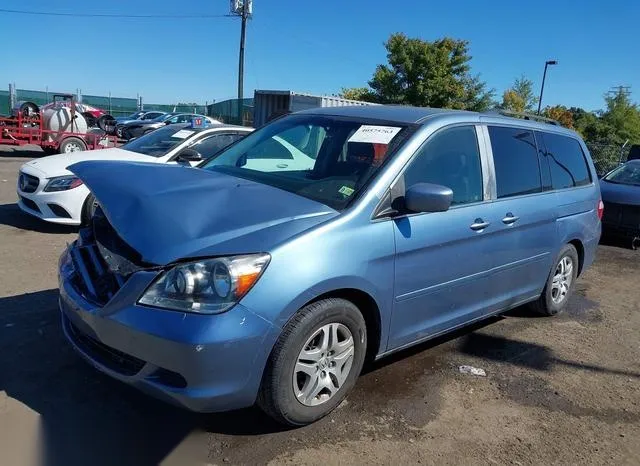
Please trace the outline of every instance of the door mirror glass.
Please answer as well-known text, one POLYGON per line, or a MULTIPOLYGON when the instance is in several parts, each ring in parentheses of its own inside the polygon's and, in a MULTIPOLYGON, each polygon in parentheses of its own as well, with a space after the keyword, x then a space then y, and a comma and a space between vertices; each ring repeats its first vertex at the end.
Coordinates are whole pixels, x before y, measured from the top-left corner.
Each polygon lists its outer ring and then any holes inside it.
POLYGON ((410 187, 405 194, 405 207, 412 212, 440 212, 447 211, 451 205, 453 198, 453 192, 450 188, 440 185, 428 183, 417 183, 410 187))

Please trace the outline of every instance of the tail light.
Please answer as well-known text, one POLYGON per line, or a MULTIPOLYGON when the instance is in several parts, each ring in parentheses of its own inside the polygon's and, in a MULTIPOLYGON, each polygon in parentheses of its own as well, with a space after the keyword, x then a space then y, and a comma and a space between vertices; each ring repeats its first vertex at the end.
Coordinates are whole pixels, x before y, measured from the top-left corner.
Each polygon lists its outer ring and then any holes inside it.
POLYGON ((597 214, 599 219, 602 220, 604 211, 604 204, 602 200, 599 200, 597 208, 597 214))

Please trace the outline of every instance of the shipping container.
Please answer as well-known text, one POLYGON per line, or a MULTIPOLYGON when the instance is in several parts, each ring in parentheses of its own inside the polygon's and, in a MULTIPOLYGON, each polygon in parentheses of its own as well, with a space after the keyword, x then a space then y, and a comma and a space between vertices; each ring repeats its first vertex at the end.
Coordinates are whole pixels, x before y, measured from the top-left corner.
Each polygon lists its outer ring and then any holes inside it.
POLYGON ((320 96, 287 90, 256 90, 254 93, 254 109, 253 124, 256 128, 264 124, 275 117, 285 113, 294 112, 317 107, 335 107, 361 105, 379 105, 367 102, 345 99, 333 96, 320 96))

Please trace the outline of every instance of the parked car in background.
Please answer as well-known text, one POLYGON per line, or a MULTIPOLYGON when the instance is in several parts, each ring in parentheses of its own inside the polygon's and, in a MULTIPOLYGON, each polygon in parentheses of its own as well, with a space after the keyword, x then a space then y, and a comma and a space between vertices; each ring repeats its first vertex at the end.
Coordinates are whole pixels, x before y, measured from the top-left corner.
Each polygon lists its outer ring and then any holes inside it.
POLYGON ((195 118, 200 118, 207 121, 211 124, 220 124, 220 122, 207 116, 190 113, 175 112, 161 115, 151 120, 136 120, 122 125, 121 134, 122 132, 121 138, 127 140, 139 137, 154 130, 170 124, 184 123, 192 121, 195 118))
POLYGON ((69 169, 91 189, 99 203, 90 228, 81 230, 78 240, 62 254, 59 264, 60 302, 64 332, 75 349, 101 371, 161 398, 196 411, 220 411, 258 404, 279 422, 296 426, 316 421, 339 405, 353 387, 367 357, 378 358, 528 302, 542 315, 554 315, 565 309, 579 275, 591 265, 600 236, 602 205, 595 169, 579 134, 552 124, 459 111, 387 106, 313 108, 274 120, 207 160, 197 170, 110 161, 74 164, 69 169), (273 157, 283 159, 282 140, 307 156, 314 164, 267 163, 273 157))
POLYGON ((116 124, 113 128, 109 128, 110 134, 114 134, 120 138, 122 138, 122 129, 125 124, 136 121, 148 121, 153 120, 167 114, 167 112, 159 111, 140 111, 126 117, 120 117, 116 118, 116 124))
POLYGON ((633 159, 618 167, 603 177, 600 182, 600 187, 604 204, 603 229, 605 234, 616 236, 629 240, 632 248, 636 249, 640 248, 640 159, 633 159))
POLYGON ((87 222, 95 209, 94 198, 82 181, 67 169, 69 165, 82 161, 115 160, 164 164, 180 164, 194 166, 213 155, 223 148, 252 131, 252 128, 226 125, 208 125, 194 128, 191 124, 178 124, 167 126, 130 142, 119 148, 78 152, 49 156, 25 163, 20 170, 17 189, 19 207, 25 212, 47 221, 55 223, 76 225, 87 222))

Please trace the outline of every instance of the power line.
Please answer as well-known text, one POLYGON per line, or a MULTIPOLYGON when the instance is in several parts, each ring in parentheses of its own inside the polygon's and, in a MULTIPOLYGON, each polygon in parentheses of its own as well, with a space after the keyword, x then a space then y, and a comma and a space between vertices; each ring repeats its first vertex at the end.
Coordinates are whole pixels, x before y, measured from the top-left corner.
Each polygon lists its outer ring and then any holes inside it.
POLYGON ((613 96, 623 95, 628 98, 630 97, 631 91, 631 86, 625 86, 619 85, 621 86, 616 86, 611 88, 607 93, 608 95, 613 96))
POLYGON ((205 19, 214 18, 233 17, 236 15, 224 14, 217 14, 213 15, 209 14, 194 14, 186 15, 182 14, 160 15, 156 14, 142 15, 118 14, 96 13, 70 13, 39 11, 33 11, 6 9, 0 9, 0 13, 17 14, 29 15, 48 16, 82 17, 120 18, 156 19, 205 19))

